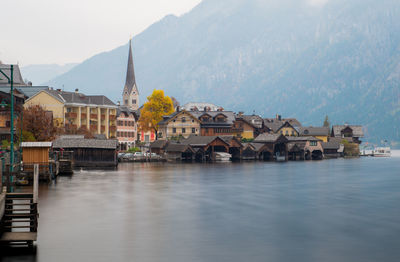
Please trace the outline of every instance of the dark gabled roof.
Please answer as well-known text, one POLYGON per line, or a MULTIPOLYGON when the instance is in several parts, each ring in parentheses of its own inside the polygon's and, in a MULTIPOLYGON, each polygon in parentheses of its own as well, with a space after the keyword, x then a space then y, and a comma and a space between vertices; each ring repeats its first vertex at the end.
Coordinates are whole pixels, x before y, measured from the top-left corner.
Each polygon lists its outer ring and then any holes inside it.
POLYGON ((187 152, 188 150, 192 152, 192 153, 196 152, 191 148, 191 146, 186 144, 170 143, 170 145, 169 143, 165 149, 165 152, 187 152))
POLYGON ((298 137, 292 136, 287 136, 289 137, 285 137, 287 138, 289 142, 293 142, 308 141, 321 141, 321 140, 316 138, 312 136, 302 136, 298 137))
POLYGON ((72 148, 70 149, 77 148, 85 148, 104 149, 117 149, 118 145, 118 140, 114 139, 103 140, 99 139, 92 139, 72 138, 60 138, 53 141, 53 148, 59 149, 60 148, 67 149, 72 148))
POLYGON ((340 147, 340 145, 341 143, 337 141, 331 140, 328 142, 322 142, 322 148, 325 149, 334 149, 338 150, 340 147))
POLYGON ((118 117, 123 113, 127 115, 132 114, 134 115, 136 122, 139 118, 138 111, 136 110, 132 110, 132 109, 125 106, 119 106, 117 110, 117 117, 118 117))
MULTIPOLYGON (((1 70, 7 77, 5 77, 1 72, 0 75, 0 85, 3 86, 10 86, 9 79, 8 81, 7 76, 9 78, 11 79, 11 65, 5 64, 0 64, 0 68, 1 70)), ((26 84, 23 80, 20 70, 19 65, 13 65, 13 84, 16 85, 20 85, 25 86, 26 84)))
POLYGON ((163 120, 158 123, 158 125, 164 125, 166 124, 173 119, 179 115, 184 113, 188 115, 194 119, 195 120, 199 122, 201 122, 198 118, 193 115, 192 112, 189 112, 185 110, 181 110, 183 111, 177 111, 173 113, 172 114, 167 116, 163 116, 163 120))
POLYGON ((254 139, 254 143, 272 143, 278 140, 279 137, 283 135, 279 134, 272 134, 265 133, 261 134, 254 139))
POLYGON ((249 124, 250 125, 256 128, 262 128, 263 124, 263 118, 257 115, 237 115, 236 118, 238 120, 242 120, 249 124))
POLYGON ((311 126, 307 127, 296 127, 297 130, 300 136, 328 136, 329 134, 329 127, 314 127, 311 126))
POLYGON ((53 97, 66 104, 80 104, 95 105, 112 106, 116 106, 110 99, 105 96, 101 95, 85 95, 81 93, 56 90, 52 89, 45 89, 41 91, 47 93, 53 97))
POLYGON ((157 140, 155 141, 150 144, 150 148, 153 149, 162 149, 166 147, 168 143, 168 141, 166 140, 157 140))
POLYGON ((336 137, 342 136, 341 135, 341 131, 346 128, 348 127, 352 129, 353 133, 353 137, 364 137, 363 126, 359 125, 335 125, 333 126, 332 127, 332 135, 336 137))
POLYGON ((264 124, 264 125, 271 129, 273 132, 277 132, 287 121, 292 127, 300 127, 301 125, 301 124, 297 119, 293 118, 281 119, 281 120, 274 118, 265 118, 264 120, 263 118, 264 124))
POLYGON ((202 115, 206 114, 210 115, 212 117, 212 121, 206 122, 202 122, 202 127, 210 126, 211 127, 219 126, 223 127, 227 127, 232 126, 235 120, 235 116, 234 112, 230 111, 190 111, 190 115, 191 114, 199 120, 202 115), (218 114, 222 114, 226 116, 226 122, 222 122, 214 121, 215 116, 220 115, 218 114))
POLYGON ((256 151, 258 152, 264 145, 263 143, 251 143, 251 145, 255 150, 256 151))
POLYGON ((277 128, 279 129, 273 132, 279 132, 279 130, 283 128, 288 126, 294 129, 298 134, 298 131, 295 126, 294 126, 290 123, 287 121, 286 121, 280 126, 282 127, 277 128))
POLYGON ((233 139, 234 140, 242 147, 243 147, 243 145, 236 136, 228 135, 222 135, 217 137, 221 138, 225 143, 226 143, 230 145, 231 147, 231 143, 233 139))
POLYGON ((185 139, 181 140, 180 143, 183 144, 194 146, 206 146, 219 137, 217 136, 196 136, 192 135, 185 139))

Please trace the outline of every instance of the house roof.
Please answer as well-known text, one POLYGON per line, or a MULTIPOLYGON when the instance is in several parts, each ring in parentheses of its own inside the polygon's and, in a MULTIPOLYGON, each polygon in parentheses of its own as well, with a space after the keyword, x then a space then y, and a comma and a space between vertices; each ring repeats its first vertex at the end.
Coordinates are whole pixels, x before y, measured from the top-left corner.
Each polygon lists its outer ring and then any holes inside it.
POLYGON ((280 134, 275 134, 263 133, 256 137, 254 140, 255 143, 272 143, 278 140, 278 138, 282 135, 280 134))
POLYGON ((277 132, 287 121, 291 126, 295 127, 297 127, 301 126, 301 124, 297 119, 293 118, 289 118, 278 120, 280 119, 272 118, 265 118, 264 120, 263 118, 264 124, 264 125, 271 129, 272 131, 277 132))
POLYGON ((262 128, 263 124, 263 120, 261 116, 255 115, 238 115, 237 114, 236 119, 241 120, 239 119, 243 120, 249 124, 256 128, 262 128))
POLYGON ((194 112, 189 112, 185 110, 181 110, 183 111, 177 111, 171 114, 171 115, 166 116, 162 117, 165 118, 157 124, 160 125, 164 125, 168 123, 172 120, 176 118, 178 116, 182 114, 186 114, 188 115, 198 122, 201 122, 197 117, 192 114, 194 112))
POLYGON ((306 143, 307 142, 291 142, 289 143, 288 144, 288 151, 291 152, 297 152, 303 150, 304 150, 306 143))
POLYGON ((103 95, 85 95, 81 93, 56 90, 52 89, 45 89, 40 92, 45 92, 60 101, 66 104, 77 104, 96 105, 109 106, 116 107, 116 106, 110 99, 103 95))
POLYGON ((165 147, 168 143, 168 141, 166 140, 157 140, 155 141, 150 144, 150 148, 153 149, 161 149, 165 148, 165 147))
POLYGON ((321 141, 321 140, 316 138, 312 136, 299 136, 301 137, 287 136, 289 137, 285 137, 290 141, 288 142, 292 142, 309 141, 321 141))
POLYGON ((329 127, 315 127, 309 126, 307 127, 296 127, 296 130, 299 132, 300 136, 328 136, 329 134, 329 127))
POLYGON ((323 149, 334 149, 338 150, 340 147, 340 142, 336 141, 330 141, 328 142, 322 142, 322 145, 323 149))
POLYGON ((180 143, 183 144, 194 146, 206 146, 219 137, 217 136, 196 136, 192 135, 185 139, 181 140, 180 143))
POLYGON ((138 110, 132 110, 131 108, 124 106, 119 106, 117 110, 117 117, 118 117, 123 113, 127 115, 132 114, 133 114, 136 120, 136 122, 139 118, 139 115, 138 110))
MULTIPOLYGON (((1 70, 7 77, 5 77, 1 72, 0 75, 0 85, 5 86, 10 86, 9 81, 7 78, 11 78, 11 65, 7 64, 0 64, 0 68, 1 70)), ((21 73, 19 66, 20 65, 13 65, 13 84, 16 85, 21 85, 25 86, 26 84, 23 79, 21 73)))
POLYGON ((191 146, 186 144, 170 143, 170 145, 169 143, 165 149, 166 152, 187 152, 185 151, 189 150, 194 153, 195 152, 191 147, 191 146))
POLYGON ((332 126, 332 135, 336 137, 340 137, 341 135, 342 130, 348 127, 352 129, 353 133, 353 137, 364 137, 363 126, 359 125, 336 125, 332 126))
POLYGON ((73 138, 60 138, 53 141, 53 148, 85 148, 106 149, 117 149, 118 145, 118 140, 114 139, 103 140, 99 139, 93 139, 73 138))
POLYGON ((235 140, 242 148, 243 146, 243 144, 235 137, 237 136, 227 135, 222 135, 217 137, 221 138, 224 142, 225 142, 230 145, 232 146, 231 144, 232 140, 235 140))
MULTIPOLYGON (((14 86, 15 89, 29 98, 30 97, 41 91, 50 88, 47 86, 14 86)), ((10 86, 5 86, 1 84, 0 85, 0 90, 1 92, 10 93, 10 86)))
POLYGON ((232 126, 235 120, 235 116, 234 112, 230 111, 206 111, 208 112, 200 111, 191 111, 190 113, 195 117, 198 119, 203 115, 206 114, 210 115, 213 118, 208 122, 202 122, 202 126, 206 127, 207 126, 213 127, 218 126, 224 126, 224 127, 228 126, 232 126), (215 117, 221 114, 225 116, 226 116, 226 122, 219 122, 214 120, 215 117))
POLYGON ((39 148, 37 147, 50 148, 52 146, 52 142, 22 142, 21 145, 22 148, 39 148))

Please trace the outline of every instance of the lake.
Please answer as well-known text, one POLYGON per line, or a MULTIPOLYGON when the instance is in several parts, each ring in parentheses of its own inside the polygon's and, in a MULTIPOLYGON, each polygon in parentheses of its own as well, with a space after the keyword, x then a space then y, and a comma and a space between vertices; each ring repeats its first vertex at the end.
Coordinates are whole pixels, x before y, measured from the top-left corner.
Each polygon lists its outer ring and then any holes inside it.
POLYGON ((395 151, 396 158, 368 158, 279 163, 250 162, 240 163, 193 164, 150 163, 128 163, 120 164, 117 171, 78 171, 71 177, 59 177, 56 183, 40 186, 39 213, 39 229, 36 255, 7 255, 2 261, 175 261, 325 261, 400 261, 400 153, 395 151))

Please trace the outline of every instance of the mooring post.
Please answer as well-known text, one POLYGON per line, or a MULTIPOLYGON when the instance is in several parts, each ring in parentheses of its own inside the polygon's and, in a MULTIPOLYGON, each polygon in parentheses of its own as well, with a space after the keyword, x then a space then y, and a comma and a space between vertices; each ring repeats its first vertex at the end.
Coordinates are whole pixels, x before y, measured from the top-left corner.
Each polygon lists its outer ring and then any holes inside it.
POLYGON ((34 164, 34 172, 33 189, 33 203, 37 204, 38 202, 38 193, 39 175, 39 164, 34 164))

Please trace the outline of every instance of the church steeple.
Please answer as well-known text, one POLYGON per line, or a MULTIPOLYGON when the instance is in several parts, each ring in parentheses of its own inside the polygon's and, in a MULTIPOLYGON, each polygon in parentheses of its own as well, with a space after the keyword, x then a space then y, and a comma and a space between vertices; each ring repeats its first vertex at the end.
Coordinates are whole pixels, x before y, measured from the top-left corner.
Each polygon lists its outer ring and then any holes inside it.
POLYGON ((136 82, 134 68, 132 50, 131 44, 131 40, 130 38, 129 45, 129 51, 127 68, 126 79, 125 85, 123 93, 123 105, 130 108, 136 111, 139 107, 139 94, 138 89, 136 85, 136 82))

